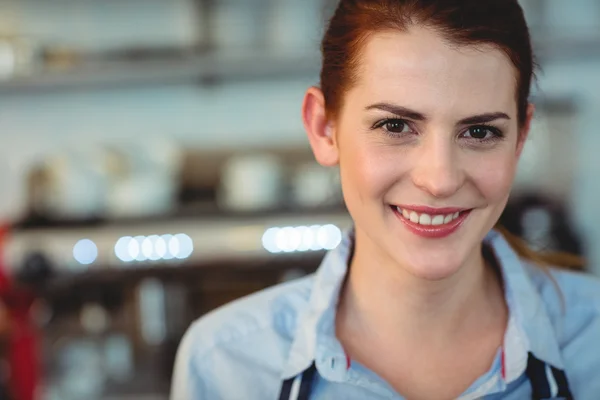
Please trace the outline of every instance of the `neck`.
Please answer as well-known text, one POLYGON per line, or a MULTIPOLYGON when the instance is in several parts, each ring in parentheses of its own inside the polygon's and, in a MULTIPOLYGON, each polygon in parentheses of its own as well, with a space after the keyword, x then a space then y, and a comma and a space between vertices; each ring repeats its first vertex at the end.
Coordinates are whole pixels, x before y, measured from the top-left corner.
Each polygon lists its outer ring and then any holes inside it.
POLYGON ((381 340, 402 340, 413 344, 425 341, 443 346, 463 336, 464 332, 476 332, 498 323, 503 323, 504 319, 497 316, 507 314, 501 286, 493 269, 487 266, 480 250, 476 249, 463 266, 453 275, 444 279, 433 281, 411 275, 406 269, 389 261, 376 260, 370 255, 378 253, 369 251, 368 238, 363 238, 357 231, 357 244, 347 280, 341 294, 336 324, 339 330, 365 338, 381 340))

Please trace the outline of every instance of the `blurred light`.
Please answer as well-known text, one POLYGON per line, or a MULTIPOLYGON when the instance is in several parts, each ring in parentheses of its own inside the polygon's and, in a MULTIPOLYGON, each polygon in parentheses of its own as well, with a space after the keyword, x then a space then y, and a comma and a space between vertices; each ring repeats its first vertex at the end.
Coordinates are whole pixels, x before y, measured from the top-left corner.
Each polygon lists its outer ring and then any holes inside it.
POLYGON ((114 249, 116 257, 120 260, 124 262, 131 262, 135 258, 130 256, 129 245, 133 238, 131 236, 127 236, 119 239, 115 245, 114 249))
POLYGON ((162 235, 138 236, 134 237, 128 236, 118 239, 114 247, 115 253, 118 259, 124 262, 141 261, 151 260, 151 261, 179 259, 185 259, 190 257, 194 250, 194 245, 193 240, 188 234, 180 233, 175 235, 167 234, 162 235))
POLYGON ((279 230, 276 237, 276 244, 279 249, 284 252, 290 252, 294 250, 290 248, 290 238, 294 231, 294 227, 284 227, 279 230))
POLYGON ((167 244, 164 238, 162 237, 158 237, 158 235, 154 244, 154 249, 155 253, 159 260, 160 259, 164 259, 167 253, 167 244))
POLYGON ((169 253, 173 256, 171 257, 174 258, 178 256, 180 251, 180 245, 179 240, 177 236, 172 236, 169 241, 168 244, 169 253))
POLYGON ((302 233, 300 229, 298 228, 291 228, 290 235, 288 239, 289 246, 288 251, 290 252, 299 251, 297 250, 301 247, 302 241, 302 233))
POLYGON ((301 243, 301 234, 296 227, 283 227, 278 233, 278 238, 277 242, 281 250, 288 253, 293 252, 297 250, 301 243))
POLYGON ((131 238, 131 239, 128 244, 128 255, 131 259, 132 261, 135 260, 139 256, 140 252, 140 246, 138 242, 135 238, 131 238))
POLYGON ((262 240, 262 245, 268 252, 273 253, 277 253, 281 252, 280 248, 278 247, 276 242, 278 233, 280 229, 275 227, 267 229, 263 235, 262 240))
POLYGON ((311 238, 312 240, 310 250, 315 251, 323 250, 319 243, 317 239, 321 226, 319 225, 314 225, 310 227, 309 228, 309 229, 311 233, 311 238))
POLYGON ((145 236, 137 236, 133 238, 136 243, 137 241, 138 247, 138 254, 136 258, 135 256, 135 260, 140 262, 142 261, 146 261, 148 258, 144 253, 143 243, 146 238, 145 236))
POLYGON ((193 252, 193 241, 188 235, 180 233, 174 236, 178 240, 179 246, 179 251, 176 255, 174 252, 176 258, 180 259, 184 259, 190 257, 193 252))
POLYGON ((301 227, 296 228, 300 236, 300 244, 296 250, 301 252, 310 250, 311 247, 313 242, 313 236, 312 232, 309 227, 303 226, 299 226, 301 227))
POLYGON ((335 248, 342 242, 342 232, 336 225, 329 224, 327 225, 321 225, 290 227, 273 227, 266 230, 262 237, 262 244, 265 250, 274 254, 284 252, 289 253, 296 252, 330 250, 335 248))
POLYGON ((98 249, 95 243, 88 239, 82 239, 76 243, 73 249, 73 256, 77 262, 83 265, 87 265, 91 264, 97 260, 98 254, 98 249))
POLYGON ((171 252, 170 245, 171 240, 174 236, 170 234, 166 234, 161 236, 161 237, 165 244, 165 255, 161 258, 164 260, 171 260, 175 257, 173 253, 171 252))
POLYGON ((342 234, 340 229, 334 225, 329 224, 322 227, 321 228, 317 237, 319 244, 323 249, 327 250, 331 250, 337 247, 341 243, 342 239, 342 234))
POLYGON ((151 258, 153 254, 153 244, 150 238, 151 237, 146 237, 142 240, 141 247, 142 253, 145 259, 151 259, 151 258))
POLYGON ((156 247, 157 241, 161 238, 157 235, 152 235, 148 237, 147 237, 144 243, 149 242, 149 248, 150 248, 149 252, 148 259, 152 261, 156 261, 160 259, 161 258, 158 254, 157 249, 157 245, 156 247))

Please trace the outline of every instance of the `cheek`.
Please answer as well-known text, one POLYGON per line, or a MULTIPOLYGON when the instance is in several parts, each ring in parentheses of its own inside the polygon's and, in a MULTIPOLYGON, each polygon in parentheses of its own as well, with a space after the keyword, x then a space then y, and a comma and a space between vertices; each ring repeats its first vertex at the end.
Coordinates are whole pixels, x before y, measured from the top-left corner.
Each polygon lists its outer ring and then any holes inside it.
POLYGON ((340 148, 340 165, 342 185, 345 196, 350 197, 357 197, 363 202, 370 198, 380 198, 397 182, 399 172, 402 168, 401 163, 402 157, 399 157, 398 152, 390 151, 383 146, 357 142, 349 143, 340 148))
POLYGON ((471 177, 482 195, 491 203, 496 202, 503 201, 510 192, 516 172, 517 159, 514 152, 505 151, 494 154, 488 154, 485 156, 471 161, 471 177))

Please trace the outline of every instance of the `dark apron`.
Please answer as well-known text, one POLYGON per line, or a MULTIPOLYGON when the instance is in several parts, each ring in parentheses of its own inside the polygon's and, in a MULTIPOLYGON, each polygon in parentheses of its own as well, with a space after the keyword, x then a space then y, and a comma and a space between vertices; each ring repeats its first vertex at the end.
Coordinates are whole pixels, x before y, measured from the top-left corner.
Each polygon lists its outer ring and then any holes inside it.
MULTIPOLYGON (((554 399, 573 400, 565 373, 536 358, 532 353, 529 353, 528 362, 526 370, 526 374, 532 387, 532 400, 549 400, 554 399), (551 383, 548 377, 550 373, 553 377, 555 385, 551 383), (557 395, 553 397, 552 390, 553 385, 557 395)), ((282 384, 279 400, 309 400, 316 373, 316 367, 314 362, 309 368, 296 377, 285 380, 282 384)))

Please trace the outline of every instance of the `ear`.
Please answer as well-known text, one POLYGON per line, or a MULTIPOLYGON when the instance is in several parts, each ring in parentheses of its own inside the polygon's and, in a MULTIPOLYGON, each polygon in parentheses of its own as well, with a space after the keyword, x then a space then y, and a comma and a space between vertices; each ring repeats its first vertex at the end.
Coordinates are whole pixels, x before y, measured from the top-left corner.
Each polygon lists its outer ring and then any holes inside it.
POLYGON ((324 95, 320 89, 315 87, 310 87, 307 91, 304 98, 302 106, 302 115, 304 126, 308 136, 309 141, 315 157, 318 163, 324 166, 334 166, 338 164, 339 160, 339 155, 336 137, 334 133, 333 124, 327 119, 324 95))
POLYGON ((535 112, 535 105, 529 102, 526 113, 526 118, 523 126, 520 130, 519 135, 517 146, 517 157, 520 157, 525 143, 528 137, 530 131, 531 125, 532 120, 535 112))

